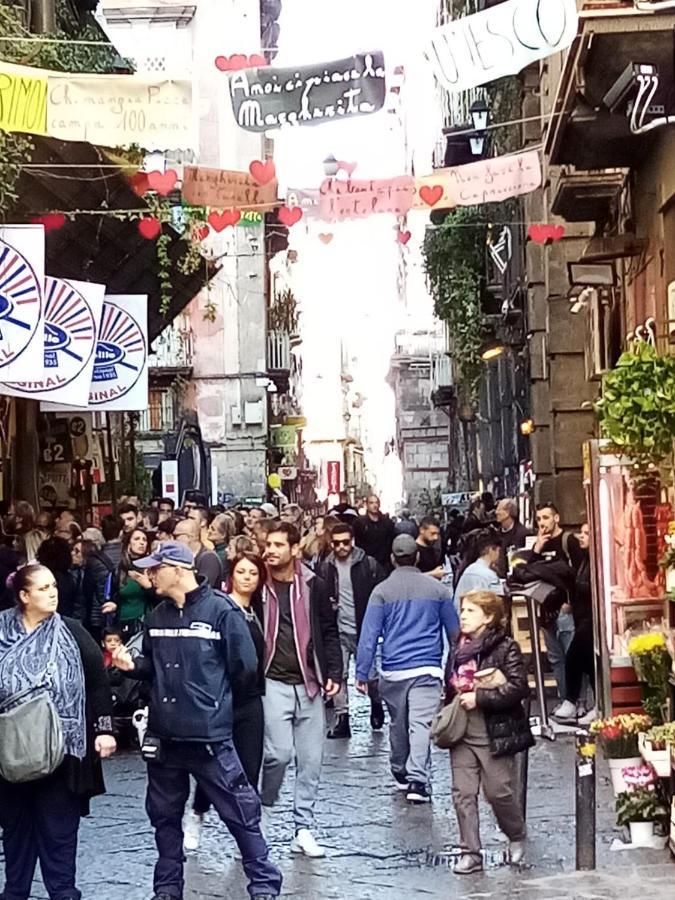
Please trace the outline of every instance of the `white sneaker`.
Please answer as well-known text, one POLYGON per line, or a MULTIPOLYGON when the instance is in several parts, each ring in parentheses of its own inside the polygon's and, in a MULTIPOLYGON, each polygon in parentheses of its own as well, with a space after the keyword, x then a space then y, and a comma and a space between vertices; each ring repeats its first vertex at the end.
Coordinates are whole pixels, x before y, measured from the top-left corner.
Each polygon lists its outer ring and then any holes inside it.
POLYGON ((325 857, 326 853, 325 849, 319 845, 311 832, 305 828, 300 828, 297 833, 291 844, 291 852, 297 854, 303 854, 311 858, 321 858, 325 857))
POLYGON ((525 853, 525 840, 520 841, 514 841, 510 842, 510 860, 511 864, 518 864, 523 861, 525 853))
POLYGON ((577 709, 575 704, 567 700, 565 700, 556 708, 552 714, 553 717, 559 720, 563 719, 568 720, 577 718, 577 709))
POLYGON ((184 822, 184 837, 183 844, 185 851, 195 851, 199 848, 203 821, 203 816, 190 811, 187 815, 184 822))
POLYGON ((599 717, 598 709, 595 707, 590 710, 583 716, 578 719, 578 724, 583 725, 589 725, 599 717))

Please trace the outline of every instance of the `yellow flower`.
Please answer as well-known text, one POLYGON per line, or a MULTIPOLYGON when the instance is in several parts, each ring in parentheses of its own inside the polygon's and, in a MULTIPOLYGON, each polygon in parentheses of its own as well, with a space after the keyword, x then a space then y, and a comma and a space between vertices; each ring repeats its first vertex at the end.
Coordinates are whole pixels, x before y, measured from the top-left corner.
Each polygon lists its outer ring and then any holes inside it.
POLYGON ((666 650, 666 640, 662 633, 655 632, 637 636, 631 639, 628 646, 628 651, 631 656, 637 656, 657 650, 666 650))

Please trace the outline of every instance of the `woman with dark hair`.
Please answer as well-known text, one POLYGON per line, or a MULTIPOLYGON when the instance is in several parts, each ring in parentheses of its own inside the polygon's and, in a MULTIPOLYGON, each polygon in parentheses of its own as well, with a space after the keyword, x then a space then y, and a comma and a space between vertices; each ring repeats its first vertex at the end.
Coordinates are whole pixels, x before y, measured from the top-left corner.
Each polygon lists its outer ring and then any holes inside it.
POLYGON ((47 691, 61 721, 65 754, 63 762, 50 774, 32 781, 16 783, 0 778, 0 818, 5 864, 5 887, 2 896, 12 900, 26 900, 31 894, 31 887, 38 858, 45 887, 50 898, 79 900, 80 894, 76 887, 76 860, 78 832, 81 815, 89 815, 89 800, 105 791, 100 760, 114 753, 116 745, 112 732, 112 701, 100 650, 79 622, 59 616, 57 586, 54 575, 43 565, 31 565, 18 570, 12 579, 16 606, 0 614, 0 706, 10 702, 12 698, 45 682, 49 660, 53 659, 47 691))
POLYGON ((142 528, 137 527, 122 537, 122 558, 119 571, 119 588, 117 596, 117 616, 125 640, 139 631, 146 614, 155 599, 155 593, 146 571, 135 567, 134 562, 150 554, 150 544, 147 534, 142 528))
MULTIPOLYGON (((256 681, 242 694, 233 687, 233 743, 249 783, 257 790, 263 755, 264 723, 262 698, 265 692, 265 678, 264 659, 265 647, 261 592, 267 576, 264 563, 258 555, 249 552, 239 554, 232 562, 232 586, 228 596, 239 606, 247 622, 258 658, 258 673, 256 681)), ((186 850, 196 850, 199 845, 203 817, 211 805, 198 783, 195 793, 192 810, 187 816, 184 827, 184 845, 186 850)))
POLYGON ((77 594, 76 587, 70 572, 72 563, 71 550, 68 541, 55 535, 43 541, 37 551, 37 561, 52 572, 56 581, 58 592, 58 611, 61 615, 75 617, 77 594))

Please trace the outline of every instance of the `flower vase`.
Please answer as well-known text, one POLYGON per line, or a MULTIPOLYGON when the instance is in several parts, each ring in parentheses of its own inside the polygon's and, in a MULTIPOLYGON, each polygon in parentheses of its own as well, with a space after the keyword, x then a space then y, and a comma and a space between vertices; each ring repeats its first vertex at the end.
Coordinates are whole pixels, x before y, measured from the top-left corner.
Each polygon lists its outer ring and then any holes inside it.
POLYGON ((654 822, 630 822, 629 825, 631 844, 637 847, 652 847, 654 822))
POLYGON ((611 758, 607 760, 609 767, 611 781, 615 796, 630 789, 623 776, 623 769, 629 767, 642 765, 642 758, 638 756, 629 758, 611 758))

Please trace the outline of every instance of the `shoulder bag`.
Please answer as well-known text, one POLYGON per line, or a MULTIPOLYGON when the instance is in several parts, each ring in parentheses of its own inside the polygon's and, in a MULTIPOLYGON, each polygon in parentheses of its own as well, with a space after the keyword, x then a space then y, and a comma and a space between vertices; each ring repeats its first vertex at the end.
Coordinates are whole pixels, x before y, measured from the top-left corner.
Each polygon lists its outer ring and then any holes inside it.
POLYGON ((431 740, 438 749, 450 749, 461 741, 467 731, 468 719, 466 712, 460 703, 460 694, 456 694, 451 702, 442 708, 436 715, 432 721, 431 730, 431 740))

